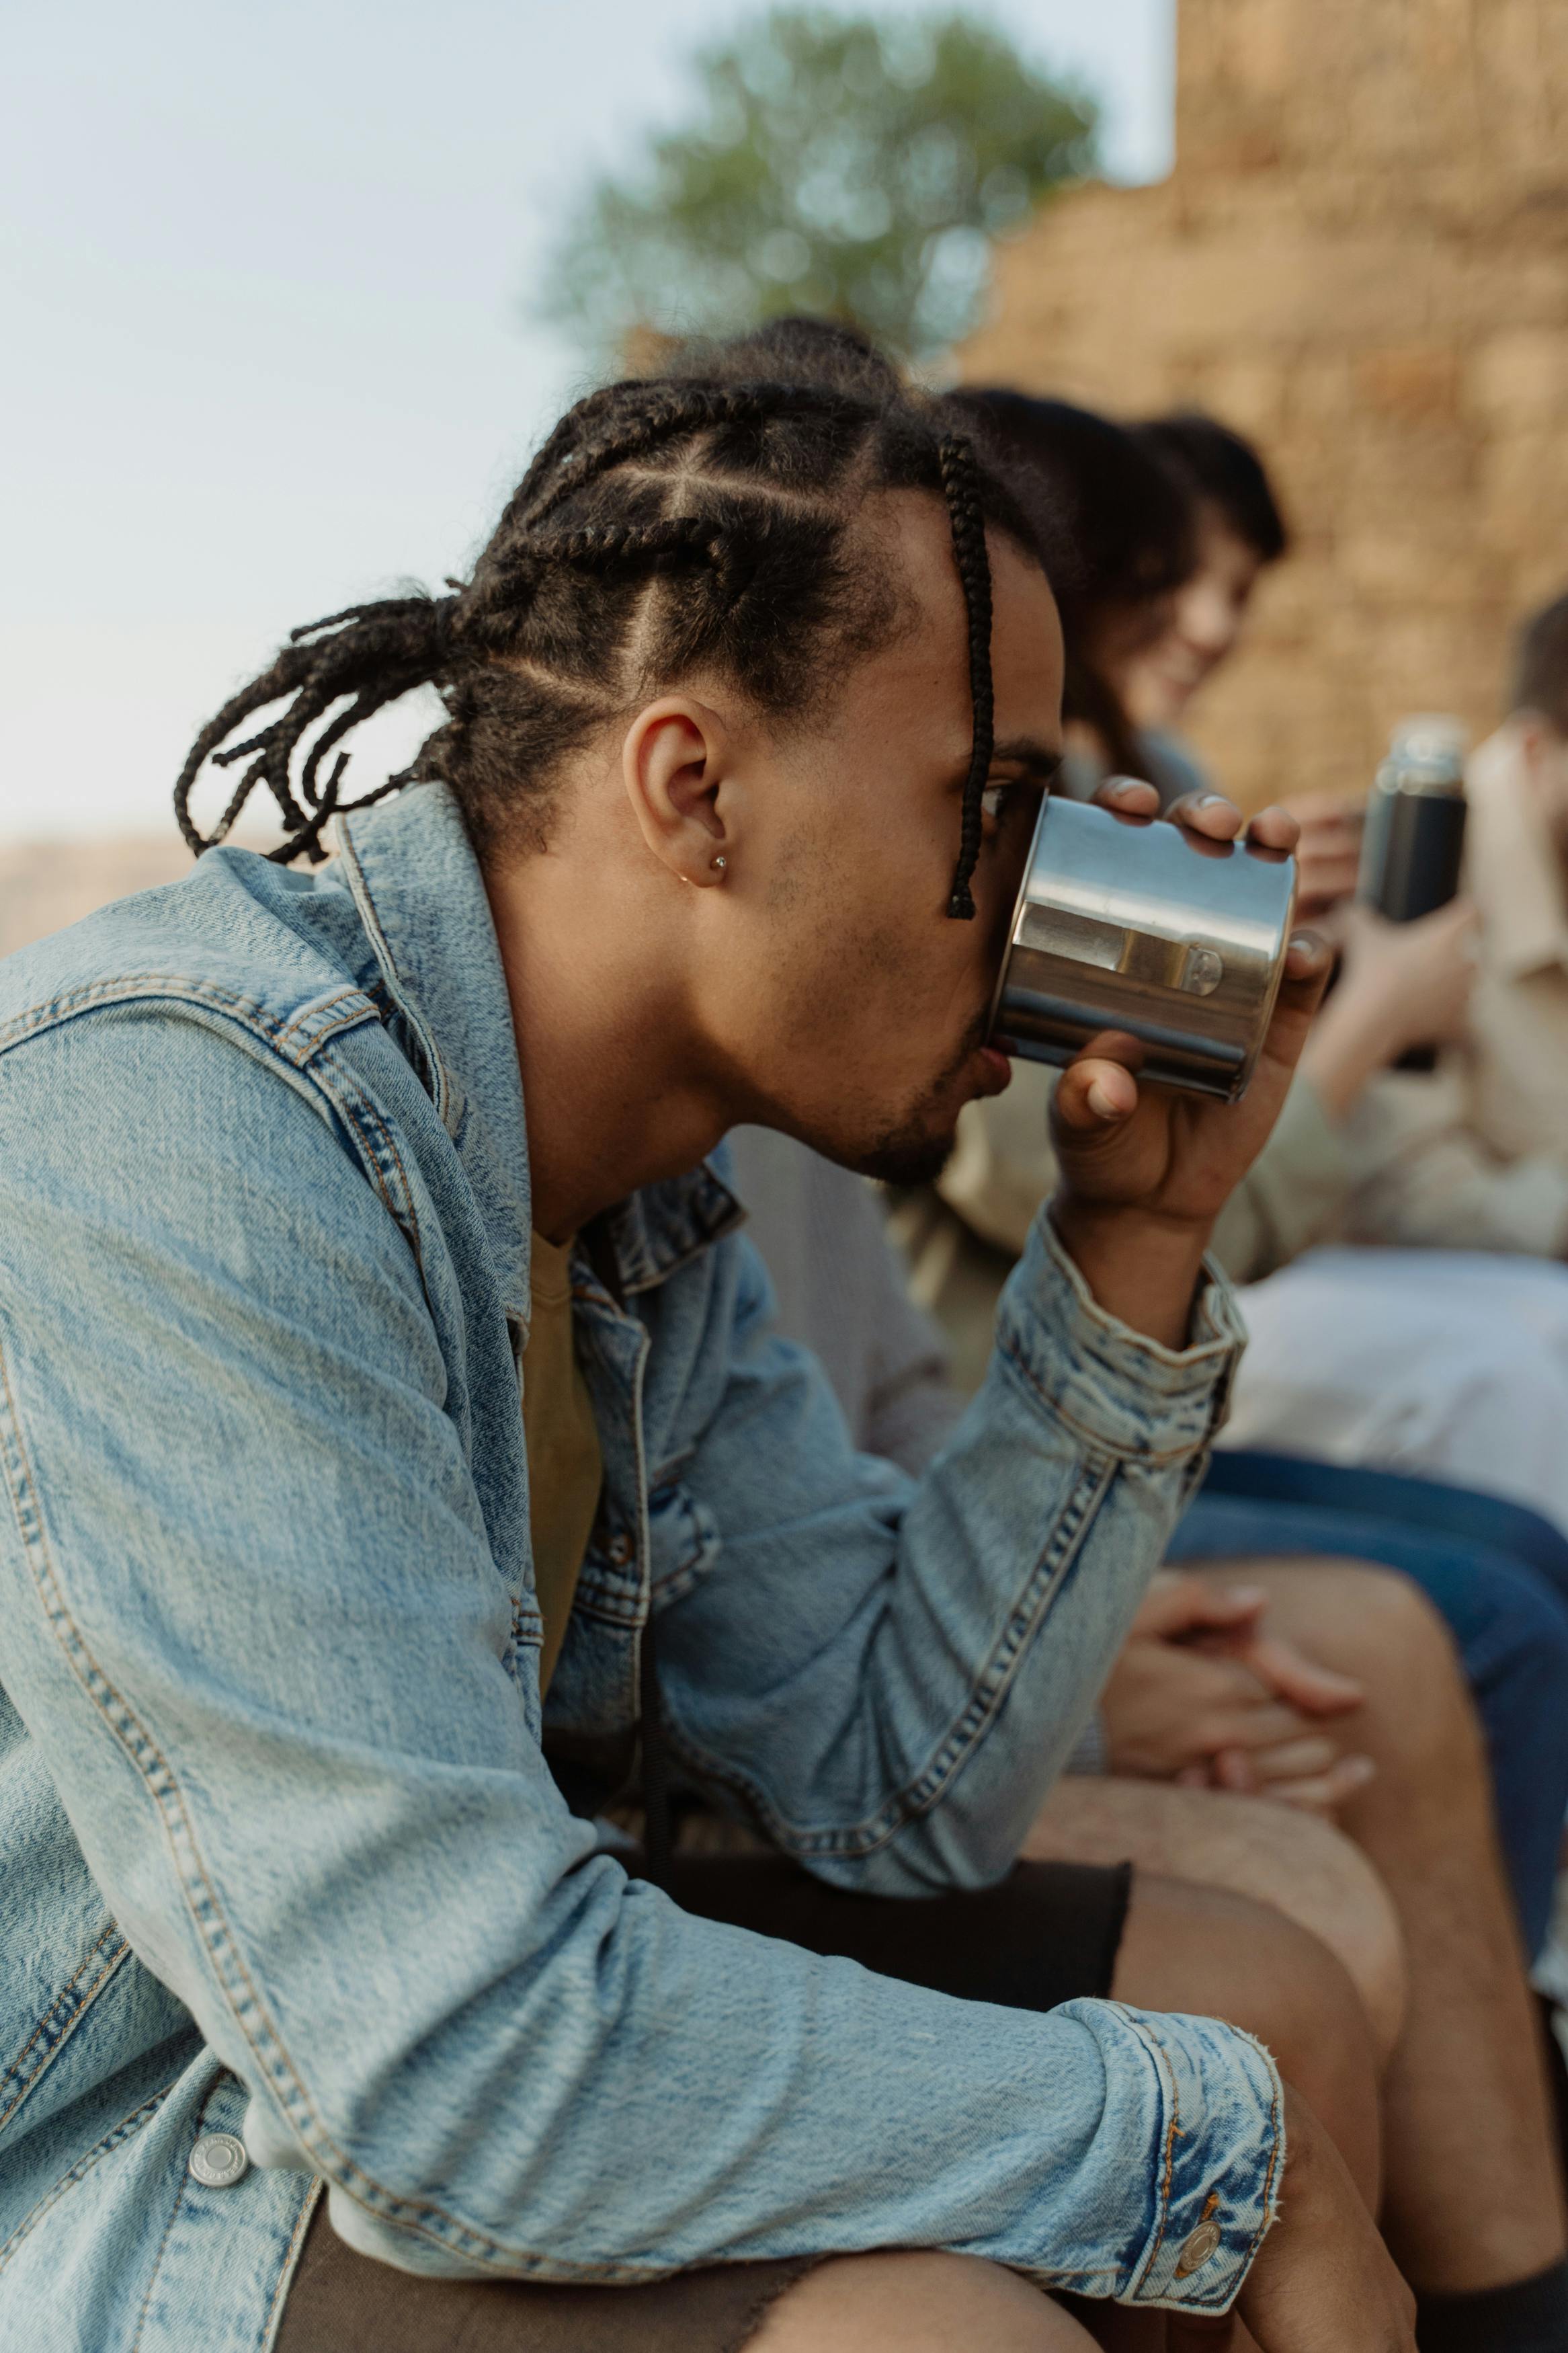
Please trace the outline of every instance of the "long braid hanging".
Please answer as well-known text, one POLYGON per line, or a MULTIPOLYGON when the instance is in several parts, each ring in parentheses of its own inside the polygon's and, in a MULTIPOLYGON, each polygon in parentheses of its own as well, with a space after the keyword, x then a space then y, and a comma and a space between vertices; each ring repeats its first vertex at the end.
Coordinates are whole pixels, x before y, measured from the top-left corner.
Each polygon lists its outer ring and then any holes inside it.
POLYGON ((976 913, 971 886, 982 840, 983 802, 994 749, 994 693, 991 661, 992 587, 978 474, 973 444, 966 437, 955 434, 943 438, 939 451, 942 482, 948 509, 955 558, 967 613, 973 723, 971 760, 963 795, 960 850, 947 911, 951 918, 972 920, 976 913))
MULTIPOLYGON (((455 596, 435 601, 421 596, 353 607, 297 629, 269 670, 230 700, 198 735, 174 786, 174 812, 182 835, 196 857, 225 839, 257 786, 267 786, 287 830, 284 841, 266 855, 282 863, 302 855, 319 861, 325 826, 342 804, 341 787, 349 754, 341 754, 324 781, 320 778, 321 761, 351 729, 416 687, 436 681, 447 664, 455 596), (249 757, 247 766, 211 834, 204 835, 189 810, 192 792, 203 765, 228 766, 249 757), (334 703, 348 702, 309 751, 296 791, 290 776, 291 763, 305 733, 334 703), (252 712, 290 697, 281 715, 251 737, 231 745, 226 740, 252 712)), ((353 805, 363 807, 385 797, 407 780, 405 773, 387 779, 353 805)))

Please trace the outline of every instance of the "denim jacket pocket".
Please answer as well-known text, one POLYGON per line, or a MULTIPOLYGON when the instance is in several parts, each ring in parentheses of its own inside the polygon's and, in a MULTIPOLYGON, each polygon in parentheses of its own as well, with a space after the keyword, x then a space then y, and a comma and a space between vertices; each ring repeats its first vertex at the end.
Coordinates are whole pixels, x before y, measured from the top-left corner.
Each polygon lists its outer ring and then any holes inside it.
POLYGON ((651 1592, 660 1607, 685 1598, 716 1562, 722 1546, 720 1525, 714 1513, 682 1482, 668 1480, 655 1488, 648 1498, 651 1592))

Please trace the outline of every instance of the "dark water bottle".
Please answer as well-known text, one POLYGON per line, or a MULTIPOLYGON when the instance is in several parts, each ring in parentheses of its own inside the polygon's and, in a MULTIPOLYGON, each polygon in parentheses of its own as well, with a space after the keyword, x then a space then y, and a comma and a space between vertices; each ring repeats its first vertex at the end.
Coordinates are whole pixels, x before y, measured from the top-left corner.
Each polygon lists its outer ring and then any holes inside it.
MULTIPOLYGON (((1463 789, 1467 731, 1459 719, 1433 712, 1406 719, 1394 730, 1387 756, 1378 769, 1367 808, 1357 896, 1393 922, 1411 922, 1449 902, 1457 895, 1460 876, 1467 810, 1463 789)), ((1430 1071, 1436 1061, 1436 1047, 1415 1047, 1402 1055, 1395 1068, 1430 1071)))

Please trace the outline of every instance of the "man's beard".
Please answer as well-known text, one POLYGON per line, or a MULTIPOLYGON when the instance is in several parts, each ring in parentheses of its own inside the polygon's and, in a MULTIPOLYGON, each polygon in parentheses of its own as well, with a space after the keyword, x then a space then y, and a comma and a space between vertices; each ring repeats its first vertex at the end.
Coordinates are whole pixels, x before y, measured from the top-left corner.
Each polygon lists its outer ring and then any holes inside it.
POLYGON ((979 1015, 948 1065, 901 1120, 889 1128, 865 1151, 857 1153, 851 1165, 860 1174, 899 1188, 910 1188, 934 1183, 952 1153, 956 1141, 956 1113, 942 1129, 937 1123, 953 1082, 984 1041, 988 1029, 988 1011, 979 1015))

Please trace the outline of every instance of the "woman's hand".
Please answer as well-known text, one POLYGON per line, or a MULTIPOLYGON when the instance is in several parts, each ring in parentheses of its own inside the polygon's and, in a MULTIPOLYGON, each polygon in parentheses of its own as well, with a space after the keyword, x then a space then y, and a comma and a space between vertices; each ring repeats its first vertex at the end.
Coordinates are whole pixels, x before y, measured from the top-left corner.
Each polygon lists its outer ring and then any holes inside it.
POLYGON ((1315 923, 1354 892, 1357 884, 1364 822, 1364 802, 1359 798, 1321 793, 1298 796, 1284 805, 1300 829, 1296 853, 1299 871, 1297 910, 1300 920, 1315 923))
POLYGON ((1366 906, 1342 907, 1331 928, 1342 955, 1342 974, 1302 1056, 1302 1066, 1331 1119, 1346 1116, 1370 1079, 1412 1046, 1449 1042, 1464 1034, 1477 973, 1478 917, 1468 902, 1458 900, 1408 923, 1393 923, 1366 906))
MULTIPOLYGON (((1264 1145, 1282 1105, 1327 979, 1331 961, 1325 944, 1310 934, 1293 934, 1275 1011, 1247 1093, 1236 1105, 1137 1082, 1141 1049, 1127 1033, 1110 1031, 1091 1041, 1065 1071, 1054 1098, 1052 1125, 1061 1179, 1051 1214, 1059 1233, 1103 1307, 1170 1347, 1184 1345, 1194 1286, 1213 1219, 1264 1145)), ((1261 847, 1289 851, 1298 839, 1296 822, 1281 809, 1265 810, 1248 823, 1221 795, 1205 795, 1176 805, 1170 817, 1212 840, 1232 840, 1242 835, 1261 847)), ((1159 806, 1152 786, 1114 779, 1096 797, 1121 815, 1153 815, 1159 806)))

